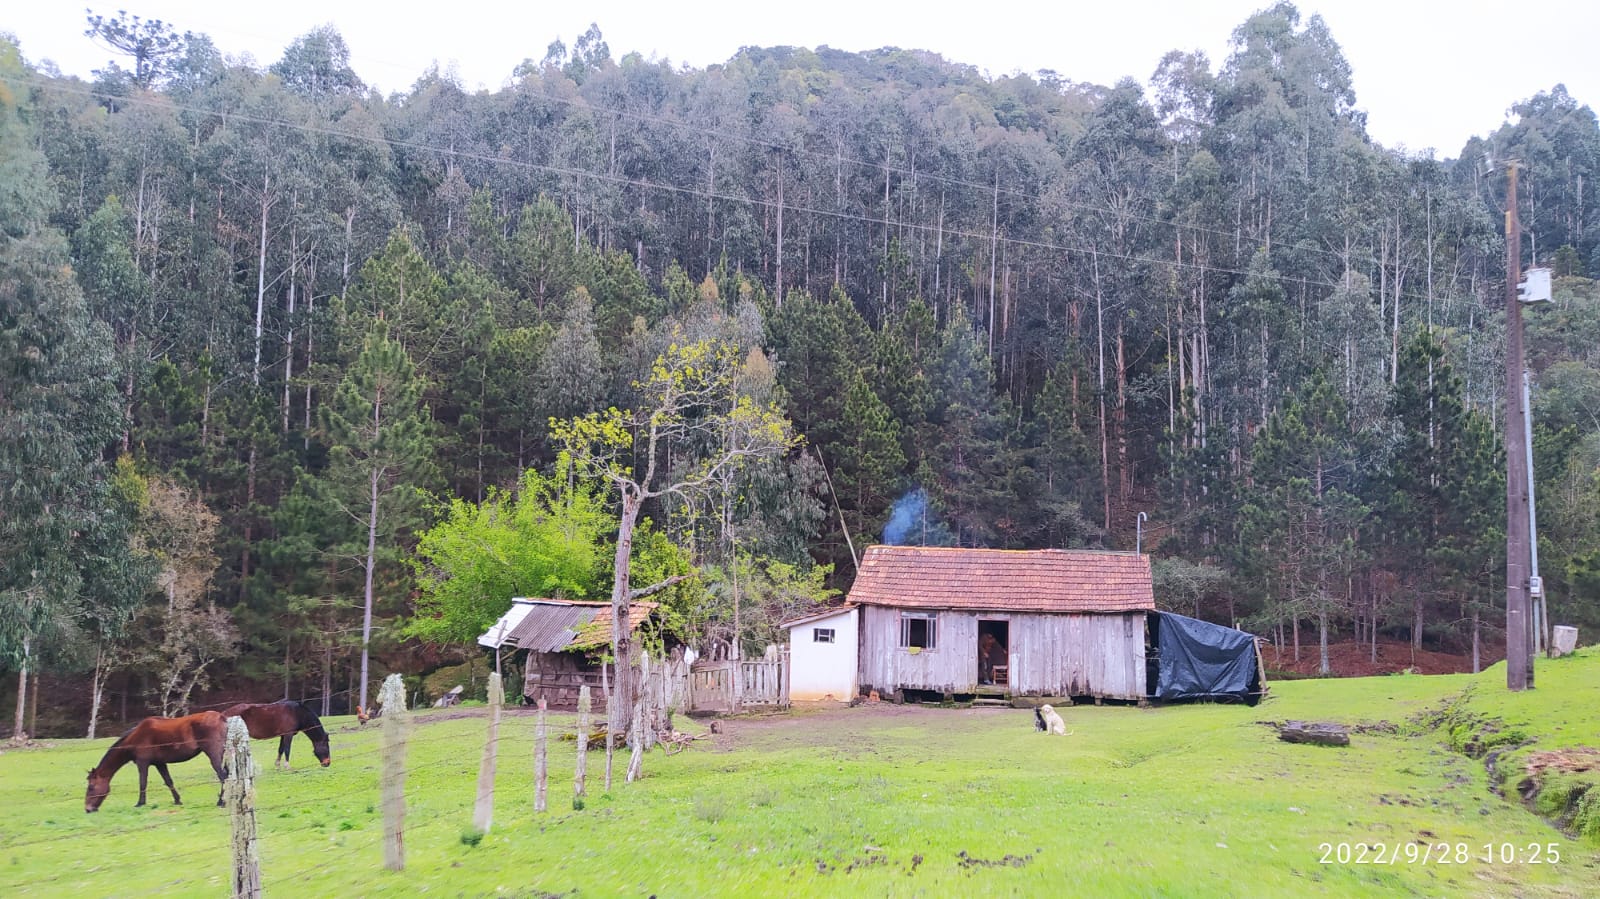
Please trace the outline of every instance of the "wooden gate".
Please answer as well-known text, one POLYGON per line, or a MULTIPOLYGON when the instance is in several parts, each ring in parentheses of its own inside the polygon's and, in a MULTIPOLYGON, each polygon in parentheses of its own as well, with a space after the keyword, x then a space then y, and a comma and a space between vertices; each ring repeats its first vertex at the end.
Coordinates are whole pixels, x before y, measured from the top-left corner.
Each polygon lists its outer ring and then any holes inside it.
POLYGON ((775 659, 703 662, 697 662, 691 668, 688 679, 688 707, 690 711, 730 713, 750 708, 779 708, 788 706, 787 659, 782 655, 775 659))

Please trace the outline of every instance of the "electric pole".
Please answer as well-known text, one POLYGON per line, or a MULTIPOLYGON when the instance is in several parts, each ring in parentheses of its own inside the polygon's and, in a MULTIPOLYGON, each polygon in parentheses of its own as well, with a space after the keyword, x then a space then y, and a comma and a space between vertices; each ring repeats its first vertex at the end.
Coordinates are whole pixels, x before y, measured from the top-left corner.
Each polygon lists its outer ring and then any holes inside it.
POLYGON ((1505 411, 1505 441, 1507 468, 1506 648, 1507 656, 1507 687, 1513 691, 1525 690, 1534 686, 1529 584, 1529 566, 1531 558, 1527 460, 1524 453, 1514 450, 1524 439, 1526 410, 1523 405, 1522 381, 1524 364, 1522 315, 1519 294, 1521 275, 1517 188, 1519 163, 1512 161, 1508 166, 1507 205, 1505 215, 1506 243, 1506 301, 1507 325, 1505 411))

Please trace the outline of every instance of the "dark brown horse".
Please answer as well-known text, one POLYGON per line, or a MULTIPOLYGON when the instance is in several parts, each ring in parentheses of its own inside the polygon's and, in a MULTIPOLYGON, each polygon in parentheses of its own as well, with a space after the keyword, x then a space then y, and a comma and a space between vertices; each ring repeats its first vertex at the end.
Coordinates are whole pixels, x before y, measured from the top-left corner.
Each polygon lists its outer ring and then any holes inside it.
POLYGON ((275 765, 289 766, 289 757, 293 735, 303 732, 312 743, 314 756, 327 768, 331 761, 328 735, 316 714, 301 702, 285 700, 266 704, 237 704, 223 711, 224 717, 242 717, 252 739, 281 738, 275 765))
MULTIPOLYGON (((136 807, 145 805, 148 768, 154 766, 171 792, 175 805, 182 802, 167 769, 168 764, 187 761, 203 753, 209 758, 219 780, 225 782, 227 774, 223 766, 223 750, 226 729, 224 717, 214 710, 176 718, 151 717, 144 719, 123 735, 109 748, 96 768, 89 770, 85 812, 96 812, 109 793, 111 779, 118 770, 130 762, 138 765, 139 773, 139 800, 136 807)), ((224 805, 219 791, 218 806, 224 805)))

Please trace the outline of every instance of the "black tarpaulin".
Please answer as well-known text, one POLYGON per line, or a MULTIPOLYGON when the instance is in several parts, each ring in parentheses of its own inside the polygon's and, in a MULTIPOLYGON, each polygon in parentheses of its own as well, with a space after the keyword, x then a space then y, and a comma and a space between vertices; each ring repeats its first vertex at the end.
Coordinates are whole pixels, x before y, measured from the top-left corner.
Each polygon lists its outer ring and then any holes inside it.
POLYGON ((1152 614, 1156 627, 1158 670, 1154 695, 1162 700, 1234 698, 1255 702, 1260 696, 1260 674, 1257 670, 1254 636, 1239 630, 1167 612, 1152 614))

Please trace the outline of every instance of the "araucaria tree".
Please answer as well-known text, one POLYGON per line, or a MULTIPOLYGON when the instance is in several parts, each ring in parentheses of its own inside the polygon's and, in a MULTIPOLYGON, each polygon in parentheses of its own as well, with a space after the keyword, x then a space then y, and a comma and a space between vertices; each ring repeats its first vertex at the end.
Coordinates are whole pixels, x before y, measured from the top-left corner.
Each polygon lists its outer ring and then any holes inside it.
POLYGON ((638 656, 629 625, 631 603, 683 580, 679 575, 638 589, 630 586, 629 571, 635 527, 646 502, 673 494, 691 508, 721 483, 724 473, 753 461, 782 454, 796 443, 790 424, 773 403, 760 404, 739 391, 739 377, 746 355, 735 343, 709 338, 684 345, 673 343, 654 363, 647 378, 634 384, 639 402, 634 410, 615 409, 551 422, 551 439, 569 453, 579 470, 610 483, 620 494, 611 601, 613 617, 612 647, 616 676, 608 712, 613 730, 620 724, 618 710, 632 709, 639 695, 638 656))

